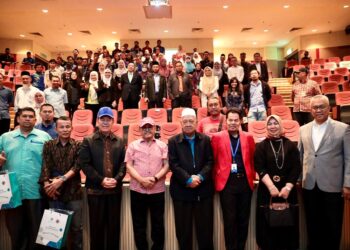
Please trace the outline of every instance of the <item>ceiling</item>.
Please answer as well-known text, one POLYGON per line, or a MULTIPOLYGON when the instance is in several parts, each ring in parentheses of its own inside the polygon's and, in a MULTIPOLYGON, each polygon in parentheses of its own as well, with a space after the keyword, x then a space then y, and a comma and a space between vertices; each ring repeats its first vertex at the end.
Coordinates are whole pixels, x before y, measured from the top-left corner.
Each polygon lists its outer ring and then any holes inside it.
POLYGON ((146 0, 48 0, 14 0, 2 5, 0 9, 0 36, 6 38, 28 39, 33 40, 51 52, 71 50, 75 48, 84 48, 95 49, 104 44, 111 46, 116 41, 123 39, 136 39, 207 38, 214 38, 214 46, 225 48, 240 48, 274 46, 283 47, 293 38, 301 35, 343 30, 350 22, 350 7, 344 9, 344 5, 350 5, 350 0, 283 0, 263 0, 169 0, 172 7, 172 19, 146 19, 142 6, 146 4, 146 0), (141 34, 130 34, 128 29, 141 29, 141 34), (44 37, 30 36, 30 32, 40 32, 44 37), (193 33, 191 28, 204 28, 203 32, 193 33), (300 31, 288 32, 292 27, 302 27, 300 31), (81 34, 81 30, 89 30, 91 35, 81 34), (242 28, 254 28, 245 32, 241 32, 242 28), (43 13, 41 9, 47 9, 48 13, 43 13), (103 8, 102 12, 96 9, 103 8), (289 8, 283 7, 289 4, 289 8), (117 34, 112 34, 113 30, 117 34), (228 8, 224 9, 225 4, 228 8))

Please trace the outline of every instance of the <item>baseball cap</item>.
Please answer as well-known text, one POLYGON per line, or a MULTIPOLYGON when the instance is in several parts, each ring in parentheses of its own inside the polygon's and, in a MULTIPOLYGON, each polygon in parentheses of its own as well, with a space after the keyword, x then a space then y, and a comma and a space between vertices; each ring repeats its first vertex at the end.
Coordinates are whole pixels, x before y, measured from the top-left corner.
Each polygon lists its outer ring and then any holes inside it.
POLYGON ((107 116, 113 119, 114 119, 114 115, 111 108, 107 107, 103 107, 99 109, 97 116, 98 119, 104 116, 107 116))
POLYGON ((141 127, 141 128, 147 124, 149 124, 153 126, 155 125, 155 124, 154 120, 150 117, 146 117, 142 119, 140 123, 139 127, 141 127))

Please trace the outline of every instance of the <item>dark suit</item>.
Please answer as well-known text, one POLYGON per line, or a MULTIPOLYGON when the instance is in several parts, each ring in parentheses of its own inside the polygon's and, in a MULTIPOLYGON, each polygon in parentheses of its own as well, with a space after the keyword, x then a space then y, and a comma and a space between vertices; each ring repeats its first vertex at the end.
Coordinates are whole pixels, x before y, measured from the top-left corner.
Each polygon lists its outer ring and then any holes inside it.
MULTIPOLYGON (((269 76, 266 62, 262 61, 261 63, 260 61, 261 70, 260 75, 260 79, 266 82, 268 82, 269 78, 269 76)), ((257 68, 255 64, 254 63, 249 66, 249 75, 252 70, 257 70, 257 68)))
POLYGON ((128 77, 128 73, 123 74, 120 79, 122 90, 122 95, 123 105, 124 109, 129 109, 138 108, 138 103, 140 99, 141 90, 142 88, 142 81, 143 83, 141 76, 136 72, 134 72, 133 75, 131 82, 130 82, 128 77))
POLYGON ((104 106, 112 107, 111 106, 112 102, 117 99, 117 85, 116 81, 112 78, 110 84, 111 85, 107 88, 104 87, 104 83, 101 79, 98 83, 98 90, 96 91, 98 96, 98 100, 101 107, 104 106))
POLYGON ((168 89, 169 98, 172 100, 172 108, 183 107, 192 107, 192 86, 191 81, 188 74, 186 73, 181 73, 182 75, 183 86, 183 90, 181 93, 179 90, 179 77, 177 73, 174 73, 169 76, 167 87, 168 89))
POLYGON ((163 104, 162 99, 167 97, 167 83, 165 77, 160 75, 158 92, 155 91, 155 86, 156 88, 154 77, 154 73, 146 78, 146 80, 145 97, 149 99, 148 108, 153 108, 157 105, 157 108, 162 108, 163 104))

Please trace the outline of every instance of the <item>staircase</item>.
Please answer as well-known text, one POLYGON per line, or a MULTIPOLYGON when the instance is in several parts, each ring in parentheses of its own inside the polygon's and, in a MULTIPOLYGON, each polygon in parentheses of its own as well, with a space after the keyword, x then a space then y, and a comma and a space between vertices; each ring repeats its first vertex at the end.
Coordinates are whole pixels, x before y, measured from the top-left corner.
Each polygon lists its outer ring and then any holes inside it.
POLYGON ((278 94, 282 95, 286 106, 291 107, 293 106, 293 103, 291 99, 292 88, 292 84, 290 82, 290 78, 273 78, 269 80, 269 84, 271 88, 275 88, 276 90, 276 94, 278 94))

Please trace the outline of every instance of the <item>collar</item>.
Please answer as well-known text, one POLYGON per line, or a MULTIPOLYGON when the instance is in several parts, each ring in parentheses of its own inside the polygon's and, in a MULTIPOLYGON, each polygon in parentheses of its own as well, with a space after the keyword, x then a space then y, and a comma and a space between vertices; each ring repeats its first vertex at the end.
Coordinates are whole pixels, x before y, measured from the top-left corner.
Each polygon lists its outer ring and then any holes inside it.
MULTIPOLYGON (((177 140, 178 143, 182 143, 184 140, 185 139, 186 139, 184 134, 182 133, 178 135, 177 140)), ((203 138, 203 134, 196 132, 195 133, 195 140, 202 140, 203 138)))
POLYGON ((110 134, 108 135, 107 136, 98 131, 94 133, 93 138, 96 139, 100 139, 104 140, 103 139, 108 137, 112 140, 116 140, 117 138, 112 132, 108 133, 110 134))
POLYGON ((252 81, 251 80, 251 85, 255 86, 256 87, 260 85, 261 83, 261 82, 259 79, 256 84, 252 81))
MULTIPOLYGON (((66 146, 68 144, 73 145, 74 144, 74 140, 71 138, 67 141, 66 146)), ((62 145, 60 142, 59 138, 55 139, 54 140, 54 144, 56 145, 60 145, 58 144, 62 145)))
POLYGON ((53 120, 51 123, 46 126, 43 122, 38 125, 42 125, 40 126, 47 128, 53 128, 55 124, 55 123, 53 120))
MULTIPOLYGON (((146 139, 145 141, 142 137, 140 140, 140 143, 146 143, 146 139)), ((155 142, 156 140, 154 137, 151 141, 151 142, 155 142)))
MULTIPOLYGON (((19 128, 12 131, 14 132, 13 138, 18 137, 25 137, 22 133, 20 129, 19 128)), ((33 128, 31 132, 29 133, 27 137, 29 137, 31 135, 37 136, 36 130, 38 129, 33 128)))
POLYGON ((326 121, 324 123, 320 124, 316 123, 315 119, 314 121, 313 119, 313 125, 314 127, 318 127, 318 128, 323 126, 327 126, 330 122, 331 119, 328 117, 326 121))

